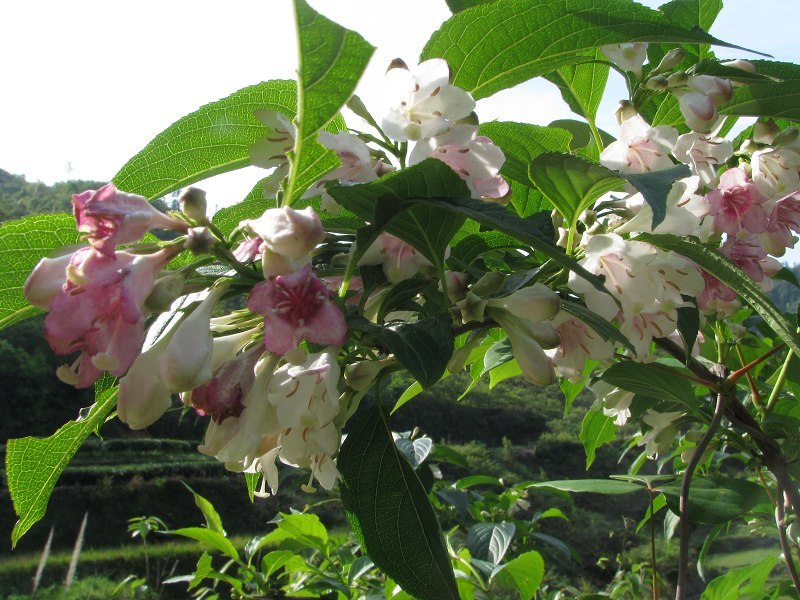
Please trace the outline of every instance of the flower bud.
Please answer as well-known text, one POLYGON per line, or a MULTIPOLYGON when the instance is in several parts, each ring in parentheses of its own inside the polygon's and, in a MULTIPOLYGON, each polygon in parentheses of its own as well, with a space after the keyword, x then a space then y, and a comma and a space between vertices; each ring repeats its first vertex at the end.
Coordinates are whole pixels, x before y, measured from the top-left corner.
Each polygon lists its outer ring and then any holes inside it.
POLYGON ((773 143, 777 146, 790 145, 794 144, 800 136, 800 132, 797 127, 791 126, 786 129, 776 136, 773 143))
POLYGON ((772 145, 777 135, 781 133, 780 128, 775 124, 774 120, 770 119, 766 121, 756 121, 753 128, 753 140, 760 144, 772 145))
POLYGON ((488 297, 498 292, 502 287, 505 281, 505 275, 499 272, 486 272, 471 288, 472 293, 481 297, 488 297))
POLYGON ((615 114, 616 118, 619 125, 631 118, 639 114, 632 102, 625 100, 621 100, 615 114))
POLYGON ((681 48, 674 48, 666 53, 656 68, 650 73, 655 75, 661 73, 671 70, 680 64, 684 59, 686 55, 685 51, 681 48))
POLYGON ((520 289, 509 296, 488 300, 488 306, 492 308, 502 308, 517 317, 522 318, 534 323, 552 319, 559 310, 560 302, 558 295, 545 285, 538 283, 532 286, 520 289))
POLYGON ((196 255, 208 253, 217 242, 217 240, 207 227, 194 227, 189 229, 187 239, 183 247, 196 255))
POLYGON ((284 206, 283 208, 267 209, 259 219, 246 221, 241 224, 248 227, 264 240, 263 267, 265 277, 276 275, 289 275, 310 262, 310 254, 320 242, 324 240, 325 233, 318 215, 311 207, 299 211, 284 206))
POLYGON ((54 258, 44 258, 40 260, 25 282, 23 290, 26 298, 29 303, 45 310, 49 308, 50 303, 61 290, 67 279, 67 269, 73 257, 73 253, 54 258))
POLYGON ((185 276, 178 272, 165 275, 156 281, 152 291, 145 301, 145 308, 152 312, 163 312, 169 309, 172 302, 178 298, 183 292, 184 285, 186 280, 185 276))
POLYGON ((656 75, 658 76, 650 77, 645 83, 645 87, 648 89, 658 91, 666 91, 669 87, 668 81, 666 77, 662 75, 656 75))
POLYGON ((683 71, 679 71, 669 75, 667 78, 668 88, 676 88, 681 87, 686 85, 690 77, 683 71))
POLYGON ((368 390, 383 367, 383 364, 379 361, 361 361, 346 366, 344 375, 345 383, 351 388, 360 392, 364 392, 368 390))
POLYGON ((181 210, 187 217, 200 224, 207 224, 207 207, 206 192, 200 188, 190 187, 183 194, 179 199, 181 210))
POLYGON ((465 324, 474 321, 481 322, 484 318, 484 311, 488 302, 471 291, 468 291, 464 299, 456 303, 457 308, 461 311, 462 320, 465 324))
POLYGON ((165 385, 170 391, 179 392, 192 389, 208 381, 212 376, 213 339, 210 328, 211 313, 228 286, 222 285, 215 287, 194 311, 180 322, 165 352, 160 365, 161 377, 165 385))

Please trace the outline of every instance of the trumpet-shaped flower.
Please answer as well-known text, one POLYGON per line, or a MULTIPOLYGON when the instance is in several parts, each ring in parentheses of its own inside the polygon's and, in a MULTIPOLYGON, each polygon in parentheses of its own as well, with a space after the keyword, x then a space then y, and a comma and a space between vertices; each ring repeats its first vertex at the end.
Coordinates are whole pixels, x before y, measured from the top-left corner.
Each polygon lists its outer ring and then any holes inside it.
POLYGON ((144 197, 119 191, 113 184, 109 183, 97 190, 89 190, 72 196, 72 200, 78 231, 82 232, 95 249, 110 258, 114 258, 114 251, 117 245, 134 242, 141 239, 147 231, 154 228, 175 229, 183 231, 188 230, 188 224, 163 214, 150 204, 144 197))
POLYGON ((224 363, 215 370, 211 379, 207 382, 192 390, 190 396, 190 402, 200 415, 209 415, 214 421, 221 423, 229 417, 239 417, 244 409, 243 401, 255 381, 254 367, 263 352, 262 348, 254 347, 247 351, 237 355, 224 363))
POLYGON ((268 398, 277 408, 278 420, 283 428, 323 427, 331 423, 339 411, 338 395, 337 388, 340 372, 336 359, 336 348, 330 347, 321 353, 309 355, 303 363, 298 365, 287 363, 275 371, 268 388, 268 398))
POLYGON ((264 328, 265 345, 267 349, 278 354, 283 354, 296 347, 302 339, 318 344, 339 346, 344 342, 347 331, 344 315, 332 300, 330 292, 322 281, 310 270, 312 266, 308 265, 295 273, 273 277, 254 286, 248 299, 247 305, 250 310, 265 315, 264 328))
POLYGON ((46 257, 40 260, 26 280, 23 289, 26 298, 31 304, 47 311, 51 302, 60 292, 67 279, 67 269, 74 259, 83 260, 92 254, 91 248, 81 248, 73 252, 52 258, 46 257))
POLYGON ((256 141, 249 149, 250 158, 253 165, 267 169, 278 167, 288 162, 287 154, 294 146, 295 127, 286 116, 281 113, 264 109, 254 110, 254 116, 264 125, 270 129, 270 133, 256 141))
POLYGON ((648 44, 643 42, 635 42, 633 43, 628 43, 605 45, 600 48, 605 57, 623 70, 635 73, 640 78, 642 74, 642 67, 647 57, 647 52, 648 44))
POLYGON ((105 369, 115 376, 124 375, 138 355, 144 336, 144 303, 153 288, 156 275, 174 255, 177 248, 162 250, 154 254, 136 256, 118 251, 114 259, 88 249, 74 253, 67 269, 67 279, 61 290, 50 303, 50 311, 45 321, 45 332, 49 343, 57 354, 65 355, 80 351, 80 356, 71 367, 61 367, 58 372, 62 379, 81 388, 91 386, 105 369))
POLYGON ((253 231, 264 242, 260 247, 264 276, 288 275, 302 269, 311 262, 310 254, 324 238, 325 233, 318 216, 311 206, 301 210, 296 210, 289 207, 266 209, 261 217, 255 220, 243 221, 241 225, 253 231))
POLYGON ((752 179, 761 194, 768 198, 783 197, 800 189, 800 175, 798 171, 800 167, 800 154, 792 149, 784 147, 774 149, 770 148, 754 152, 751 159, 752 179))
POLYGON ((405 66, 392 68, 387 72, 387 85, 392 104, 382 123, 382 127, 387 136, 398 141, 414 141, 439 135, 449 129, 458 120, 468 116, 475 109, 475 102, 469 93, 450 84, 450 76, 448 64, 443 59, 430 59, 420 64, 412 70, 408 70, 405 66))
POLYGON ((796 239, 791 232, 800 233, 800 191, 789 195, 779 200, 773 205, 772 210, 768 219, 767 232, 758 236, 763 246, 771 255, 780 256, 784 254, 786 248, 794 247, 796 239))
POLYGON ((388 233, 384 232, 379 235, 377 240, 364 253, 359 261, 358 265, 375 265, 382 264, 385 276, 392 284, 412 277, 420 272, 429 273, 433 271, 433 265, 411 245, 388 233))
POLYGON ((502 150, 486 137, 477 135, 478 126, 467 124, 456 124, 446 132, 435 137, 418 141, 409 157, 409 164, 416 164, 429 157, 435 158, 445 163, 465 181, 474 199, 499 199, 505 197, 511 188, 498 172, 506 160, 502 150))
POLYGON ((653 127, 646 123, 642 117, 637 114, 623 121, 620 126, 620 138, 605 148, 600 156, 600 163, 610 169, 616 170, 622 173, 642 173, 671 168, 673 164, 669 156, 676 142, 678 135, 678 131, 672 127, 664 125, 653 127))
POLYGON ((724 163, 733 156, 733 145, 729 140, 695 132, 693 132, 679 136, 672 152, 679 161, 690 166, 694 175, 699 176, 703 185, 710 186, 718 182, 717 171, 717 166, 724 163))
POLYGON ((648 457, 653 458, 667 451, 671 446, 674 441, 677 426, 676 421, 686 414, 682 412, 674 412, 660 413, 652 409, 648 409, 642 420, 652 428, 645 433, 637 443, 640 446, 644 446, 648 457))
POLYGON ((749 180, 744 170, 737 168, 727 169, 721 176, 719 188, 708 193, 707 198, 710 204, 710 214, 714 216, 714 223, 717 231, 735 235, 742 231, 749 233, 764 233, 767 229, 767 214, 763 206, 767 199, 759 191, 754 183, 749 180))

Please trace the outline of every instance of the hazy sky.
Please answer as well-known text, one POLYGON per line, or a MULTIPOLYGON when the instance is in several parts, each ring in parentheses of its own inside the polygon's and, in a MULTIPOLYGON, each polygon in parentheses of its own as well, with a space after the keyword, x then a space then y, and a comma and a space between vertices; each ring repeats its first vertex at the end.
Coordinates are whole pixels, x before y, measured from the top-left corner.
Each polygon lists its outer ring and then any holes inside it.
MULTIPOLYGON (((202 105, 265 79, 294 78, 296 53, 290 0, 240 0, 223 4, 217 0, 139 0, 132 4, 105 0, 32 0, 4 2, 0 14, 4 26, 0 38, 5 85, 0 97, 0 168, 48 183, 69 178, 107 180, 162 129, 202 105)), ((377 108, 382 75, 390 59, 399 56, 414 64, 426 39, 450 15, 443 0, 413 0, 370 2, 363 0, 309 0, 318 11, 365 36, 378 49, 358 91, 368 105, 377 108)), ((800 62, 800 48, 794 42, 800 9, 798 0, 762 0, 757 6, 746 0, 729 0, 711 32, 721 39, 772 54, 778 60, 800 62)), ((478 113, 482 120, 507 119, 543 124, 570 115, 554 86, 546 82, 531 82, 479 102, 478 113)), ((258 176, 257 172, 223 175, 206 186, 213 204, 229 204, 244 195, 258 176)), ((624 91, 618 81, 602 110, 601 124, 613 131, 612 111, 624 91)), ((661 2, 645 1, 654 8, 661 2)))

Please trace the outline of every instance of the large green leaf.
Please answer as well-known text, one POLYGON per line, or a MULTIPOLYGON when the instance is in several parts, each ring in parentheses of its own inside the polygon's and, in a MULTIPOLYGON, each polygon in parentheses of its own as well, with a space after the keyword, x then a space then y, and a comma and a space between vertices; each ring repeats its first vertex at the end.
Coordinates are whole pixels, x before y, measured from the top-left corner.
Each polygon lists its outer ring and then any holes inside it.
POLYGON ((287 188, 287 202, 291 204, 300 197, 308 186, 305 181, 298 181, 298 175, 313 166, 320 158, 316 151, 308 155, 306 148, 316 145, 316 135, 338 112, 351 96, 374 50, 373 46, 364 40, 360 35, 341 26, 316 12, 305 0, 294 0, 299 46, 299 76, 295 146, 292 155, 292 165, 287 188))
MULTIPOLYGON (((693 477, 689 493, 688 511, 689 521, 712 525, 721 524, 745 514, 751 509, 759 504, 769 502, 769 498, 761 486, 751 481, 722 477, 693 477)), ((679 480, 656 488, 664 494, 668 507, 676 514, 681 514, 679 505, 681 481, 679 480)))
POLYGON ((597 449, 606 444, 615 440, 616 430, 614 420, 604 414, 602 408, 589 410, 583 420, 580 435, 580 439, 584 446, 586 457, 586 469, 588 470, 594 461, 596 456, 597 449))
POLYGON ((770 575, 780 560, 778 556, 767 556, 759 562, 730 570, 711 581, 701 595, 701 600, 738 600, 743 597, 752 599, 774 597, 765 586, 770 575))
POLYGON ((503 176, 512 181, 524 184, 530 187, 535 187, 534 183, 529 176, 528 168, 532 160, 544 152, 569 152, 572 134, 565 130, 555 127, 547 127, 523 123, 494 121, 480 125, 479 135, 487 136, 502 149, 507 159, 500 171, 503 176))
POLYGON ((517 527, 513 522, 487 523, 476 523, 469 528, 466 540, 466 544, 473 558, 489 561, 494 564, 499 564, 507 551, 513 539, 517 527))
POLYGON ((66 214, 42 214, 0 224, 0 328, 8 326, 16 322, 42 312, 37 308, 29 305, 23 293, 23 286, 28 276, 39 261, 60 247, 75 244, 80 240, 74 218, 66 214))
POLYGON ((646 173, 632 173, 621 175, 639 191, 652 210, 652 228, 657 227, 664 219, 666 215, 666 200, 674 182, 678 179, 691 176, 691 169, 686 165, 677 165, 670 168, 646 173))
POLYGON ((536 157, 530 164, 528 172, 530 178, 544 195, 559 211, 571 227, 583 211, 593 205, 595 201, 608 192, 623 190, 624 182, 618 174, 600 165, 574 155, 559 153, 543 153, 536 157))
POLYGON ((257 199, 245 200, 229 207, 225 207, 216 212, 211 219, 213 224, 217 226, 222 233, 227 236, 238 227, 241 221, 252 219, 256 219, 262 215, 266 209, 276 207, 275 200, 261 199, 257 199))
POLYGON ((86 416, 74 421, 69 422, 48 438, 40 438, 28 437, 8 440, 6 451, 6 470, 9 491, 18 520, 12 531, 12 543, 14 547, 21 537, 45 514, 49 498, 60 475, 72 457, 91 432, 100 426, 117 403, 117 387, 98 394, 96 401, 86 416))
POLYGON ((615 364, 607 369, 600 375, 600 379, 614 386, 654 400, 662 400, 676 403, 692 408, 697 406, 697 402, 692 385, 689 381, 670 371, 669 367, 661 365, 657 367, 652 365, 628 361, 615 364))
POLYGON ((752 84, 735 88, 733 98, 719 108, 720 114, 744 116, 755 116, 781 118, 800 121, 800 66, 795 64, 775 61, 756 60, 752 63, 756 66, 757 72, 780 80, 763 83, 752 84))
POLYGON ((493 578, 502 585, 516 589, 520 596, 521 600, 531 600, 535 595, 544 576, 544 562, 540 554, 535 551, 527 551, 507 563, 499 570, 493 574, 493 578))
POLYGON ((754 281, 729 259, 718 252, 711 250, 694 238, 680 238, 672 235, 640 234, 636 239, 651 243, 663 249, 673 251, 690 259, 704 270, 738 292, 753 308, 798 357, 800 357, 800 339, 795 326, 788 321, 781 312, 754 281))
POLYGON ((352 429, 342 446, 336 465, 342 476, 341 493, 342 501, 349 520, 359 540, 374 563, 408 593, 421 600, 458 600, 459 595, 440 527, 424 487, 395 444, 383 410, 377 403, 352 429))
POLYGON ((207 546, 215 549, 235 560, 239 559, 238 552, 230 540, 221 533, 214 530, 203 527, 188 527, 169 531, 172 534, 177 535, 198 541, 207 546))
POLYGON ((563 67, 545 77, 558 87, 564 100, 573 112, 585 118, 590 122, 594 122, 607 83, 610 66, 605 62, 596 62, 606 60, 602 53, 598 48, 587 55, 582 63, 563 67))
MULTIPOLYGON (((672 0, 660 6, 658 10, 664 14, 670 21, 686 29, 697 27, 708 32, 722 8, 722 0, 672 0)), ((685 44, 686 58, 676 69, 685 69, 687 65, 692 65, 708 56, 711 47, 707 44, 685 44)), ((648 47, 648 58, 651 65, 656 66, 671 47, 659 44, 648 47)))
POLYGON ((348 325, 353 329, 363 331, 374 337, 377 341, 396 357, 399 361, 425 389, 439 381, 446 368, 453 351, 454 341, 450 319, 446 316, 428 318, 413 322, 393 322, 384 326, 374 324, 361 318, 352 320, 348 325))
POLYGON ((558 69, 585 61, 597 46, 641 41, 658 42, 726 44, 701 31, 687 29, 676 25, 661 13, 627 0, 506 0, 477 6, 452 15, 431 38, 422 51, 422 59, 437 57, 445 58, 451 67, 453 84, 471 92, 476 99, 486 97, 535 77, 548 74, 558 69))
MULTIPOLYGON (((204 105, 196 111, 178 120, 158 135, 142 150, 127 162, 112 180, 121 189, 154 199, 206 178, 250 165, 249 149, 257 140, 271 132, 254 115, 254 110, 263 109, 277 111, 291 118, 295 114, 296 98, 296 83, 288 80, 273 80, 244 88, 220 100, 204 105)), ((332 166, 336 164, 336 157, 332 156, 332 166)))

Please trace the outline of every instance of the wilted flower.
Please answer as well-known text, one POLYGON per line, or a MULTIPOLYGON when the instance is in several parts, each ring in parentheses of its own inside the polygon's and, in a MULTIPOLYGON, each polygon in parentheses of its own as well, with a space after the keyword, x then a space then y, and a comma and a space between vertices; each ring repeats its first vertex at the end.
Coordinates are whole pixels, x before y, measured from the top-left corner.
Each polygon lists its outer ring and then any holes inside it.
POLYGON ((96 190, 89 190, 72 196, 72 200, 78 231, 86 234, 86 238, 98 252, 113 259, 116 246, 140 240, 148 230, 155 228, 174 229, 184 231, 188 230, 188 224, 163 214, 151 205, 144 197, 119 191, 112 182, 96 190))

